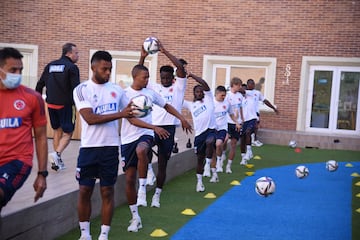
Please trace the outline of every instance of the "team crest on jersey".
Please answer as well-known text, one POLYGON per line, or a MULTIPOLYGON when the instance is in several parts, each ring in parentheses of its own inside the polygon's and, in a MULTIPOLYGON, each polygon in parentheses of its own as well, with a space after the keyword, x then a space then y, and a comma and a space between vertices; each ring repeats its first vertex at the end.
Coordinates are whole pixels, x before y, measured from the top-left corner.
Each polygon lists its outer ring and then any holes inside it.
POLYGON ((22 100, 15 100, 14 105, 13 105, 16 110, 22 110, 24 109, 26 105, 24 101, 22 100))
POLYGON ((173 92, 173 88, 171 88, 170 87, 169 92, 173 92))
POLYGON ((116 98, 117 94, 115 92, 111 92, 111 96, 114 98, 116 98))
POLYGON ((226 109, 226 105, 221 106, 224 108, 222 109, 226 109))

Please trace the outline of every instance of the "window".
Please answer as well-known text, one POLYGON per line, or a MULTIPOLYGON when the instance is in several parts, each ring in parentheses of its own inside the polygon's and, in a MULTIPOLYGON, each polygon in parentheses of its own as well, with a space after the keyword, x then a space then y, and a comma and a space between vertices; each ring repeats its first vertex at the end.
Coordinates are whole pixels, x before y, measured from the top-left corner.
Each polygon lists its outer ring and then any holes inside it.
POLYGON ((34 89, 38 80, 37 78, 38 62, 38 46, 34 45, 19 44, 1 43, 0 44, 0 48, 8 47, 12 47, 15 48, 20 51, 23 56, 22 62, 23 62, 22 80, 22 84, 31 88, 34 89))
MULTIPOLYGON (((132 84, 132 78, 131 73, 132 69, 139 61, 140 56, 140 52, 116 51, 109 51, 113 58, 112 61, 112 65, 113 67, 110 81, 120 85, 123 88, 125 88, 132 84)), ((150 81, 156 82, 157 57, 157 53, 152 55, 148 55, 145 61, 144 65, 149 69, 150 77, 150 81)), ((91 56, 98 50, 90 50, 90 60, 91 56)), ((92 75, 91 69, 89 66, 89 79, 92 75)))
POLYGON ((360 59, 352 58, 351 59, 314 57, 305 57, 303 60, 303 67, 302 72, 304 77, 301 81, 297 129, 312 132, 320 132, 346 134, 360 134, 359 113, 359 108, 360 100, 359 96, 360 86, 360 59))
MULTIPOLYGON (((248 79, 252 78, 256 84, 255 88, 262 92, 265 98, 274 104, 274 97, 276 69, 276 58, 241 57, 219 56, 204 55, 204 61, 203 72, 204 77, 213 91, 218 85, 224 85, 228 89, 230 86, 230 81, 234 76, 241 78, 244 84, 248 79)), ((270 111, 270 109, 263 104, 260 104, 260 111, 270 111)))

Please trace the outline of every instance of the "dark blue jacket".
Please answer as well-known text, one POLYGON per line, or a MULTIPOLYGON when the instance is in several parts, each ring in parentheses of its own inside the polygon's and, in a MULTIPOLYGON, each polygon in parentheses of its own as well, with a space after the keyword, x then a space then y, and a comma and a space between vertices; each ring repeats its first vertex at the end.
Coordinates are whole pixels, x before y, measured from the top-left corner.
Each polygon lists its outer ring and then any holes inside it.
POLYGON ((59 59, 51 62, 45 67, 40 79, 37 83, 36 87, 36 91, 42 94, 42 91, 45 85, 46 87, 46 102, 50 104, 63 105, 74 104, 73 97, 73 90, 80 82, 79 68, 72 62, 70 58, 66 56, 63 56, 59 59))

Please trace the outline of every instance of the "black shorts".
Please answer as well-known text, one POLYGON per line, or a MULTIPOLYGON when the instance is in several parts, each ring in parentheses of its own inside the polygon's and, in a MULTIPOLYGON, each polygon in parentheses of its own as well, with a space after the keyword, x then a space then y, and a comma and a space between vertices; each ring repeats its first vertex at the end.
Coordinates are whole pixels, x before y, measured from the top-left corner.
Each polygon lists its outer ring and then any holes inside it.
POLYGON ((234 124, 228 123, 228 131, 229 137, 230 139, 234 139, 239 140, 240 138, 240 131, 237 131, 236 128, 236 124, 234 124))
POLYGON ((164 139, 160 139, 160 138, 155 132, 155 143, 158 147, 158 154, 161 154, 167 157, 168 158, 170 158, 174 144, 174 140, 176 127, 175 125, 168 125, 164 126, 158 126, 168 131, 170 134, 169 138, 164 139))
POLYGON ((4 198, 2 202, 0 202, 0 206, 5 206, 11 199, 17 190, 22 187, 22 186, 30 174, 31 172, 32 167, 26 164, 19 160, 14 160, 1 166, 0 167, 0 188, 3 190, 4 194, 4 198))
POLYGON ((202 133, 198 136, 196 136, 194 142, 195 154, 200 155, 205 155, 206 147, 207 144, 206 143, 210 141, 213 141, 215 147, 216 130, 214 129, 208 129, 202 133))
POLYGON ((49 116, 52 129, 57 129, 61 127, 64 133, 71 133, 73 132, 75 127, 76 113, 76 109, 74 105, 65 105, 63 108, 59 109, 48 108, 49 116))
POLYGON ((77 165, 76 172, 76 178, 80 185, 90 186, 94 186, 96 179, 100 178, 100 186, 111 186, 115 184, 117 179, 119 162, 119 146, 106 146, 104 147, 96 147, 80 148, 77 165))
POLYGON ((242 130, 242 136, 245 136, 245 134, 252 134, 254 132, 256 124, 257 119, 251 119, 253 120, 246 121, 243 123, 242 130))
POLYGON ((152 136, 148 135, 143 135, 137 140, 133 142, 126 144, 121 145, 121 157, 122 155, 121 161, 121 165, 123 169, 124 173, 128 167, 133 167, 137 168, 138 162, 138 158, 136 153, 136 149, 137 147, 140 143, 147 144, 149 147, 149 151, 151 151, 151 149, 154 144, 154 139, 152 136))

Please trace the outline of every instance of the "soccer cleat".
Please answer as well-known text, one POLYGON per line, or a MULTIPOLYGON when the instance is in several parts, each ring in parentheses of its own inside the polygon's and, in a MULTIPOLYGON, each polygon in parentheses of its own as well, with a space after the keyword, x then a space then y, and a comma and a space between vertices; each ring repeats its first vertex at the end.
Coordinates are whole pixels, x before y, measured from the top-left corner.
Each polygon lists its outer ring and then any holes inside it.
POLYGON ((232 172, 231 167, 232 166, 228 165, 226 167, 226 173, 231 174, 232 172))
POLYGON ((78 239, 81 240, 92 240, 92 237, 90 236, 82 236, 78 239))
POLYGON ((127 229, 128 232, 138 232, 138 230, 142 228, 142 226, 141 219, 139 218, 134 218, 130 220, 130 224, 127 229))
POLYGON ((147 179, 146 184, 148 185, 152 185, 150 186, 154 185, 155 181, 156 181, 156 177, 153 171, 153 169, 148 169, 147 174, 147 179))
POLYGON ((154 194, 152 200, 151 207, 161 208, 160 207, 160 199, 159 194, 154 194))
POLYGON ((206 177, 211 177, 210 166, 210 164, 205 164, 204 169, 203 176, 206 177))
POLYGON ((216 173, 214 174, 213 175, 210 180, 211 183, 214 183, 219 182, 219 179, 217 174, 216 173))
POLYGON ((58 156, 56 152, 53 152, 48 155, 50 164, 51 164, 51 169, 56 170, 54 171, 58 171, 60 168, 59 164, 59 160, 61 160, 59 156, 58 156))
POLYGON ((146 192, 140 192, 139 194, 138 192, 137 202, 137 206, 142 206, 147 207, 146 194, 146 192))
POLYGON ((200 182, 198 182, 196 186, 196 192, 204 192, 205 190, 205 189, 204 185, 200 182))

